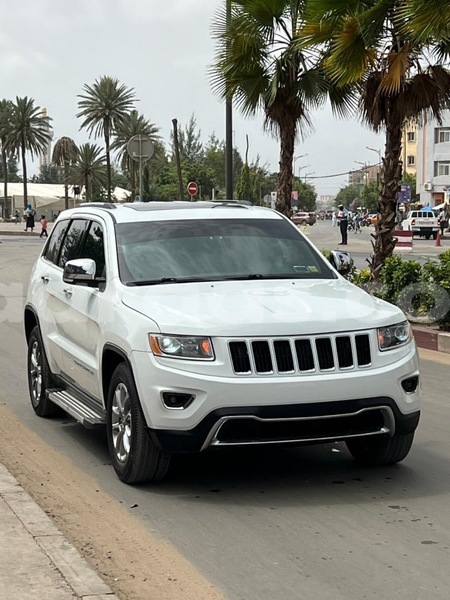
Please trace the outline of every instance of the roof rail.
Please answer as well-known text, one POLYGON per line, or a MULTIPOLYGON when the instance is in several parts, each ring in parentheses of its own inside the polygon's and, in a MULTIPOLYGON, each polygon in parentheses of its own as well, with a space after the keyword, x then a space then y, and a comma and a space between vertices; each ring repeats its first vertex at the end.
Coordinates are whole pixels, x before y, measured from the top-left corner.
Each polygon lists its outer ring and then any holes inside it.
POLYGON ((246 207, 252 204, 247 201, 229 200, 212 200, 214 201, 210 201, 214 204, 212 207, 213 208, 228 206, 232 206, 242 208, 248 208, 246 207))
POLYGON ((93 207, 98 208, 115 209, 117 208, 115 204, 114 203, 104 202, 84 202, 86 203, 81 203, 76 206, 81 207, 93 207))

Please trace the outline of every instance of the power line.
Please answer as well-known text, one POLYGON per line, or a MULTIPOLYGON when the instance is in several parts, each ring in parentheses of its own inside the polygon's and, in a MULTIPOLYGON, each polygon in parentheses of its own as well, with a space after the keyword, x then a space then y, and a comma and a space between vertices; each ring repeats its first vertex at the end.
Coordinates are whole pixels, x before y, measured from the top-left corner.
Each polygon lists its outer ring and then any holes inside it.
POLYGON ((368 165, 360 169, 354 169, 341 173, 327 175, 307 177, 307 179, 321 179, 337 177, 344 176, 348 176, 349 173, 353 173, 366 170, 367 169, 374 167, 380 166, 381 163, 377 163, 373 165, 368 165))

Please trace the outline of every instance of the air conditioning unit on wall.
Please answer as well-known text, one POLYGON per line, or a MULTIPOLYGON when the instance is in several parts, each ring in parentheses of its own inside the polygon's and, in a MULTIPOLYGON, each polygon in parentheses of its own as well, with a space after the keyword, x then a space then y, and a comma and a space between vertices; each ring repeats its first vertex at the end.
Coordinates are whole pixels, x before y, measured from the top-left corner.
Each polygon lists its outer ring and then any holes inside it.
POLYGON ((432 191, 433 189, 433 183, 431 182, 428 182, 424 183, 424 190, 427 191, 432 191))

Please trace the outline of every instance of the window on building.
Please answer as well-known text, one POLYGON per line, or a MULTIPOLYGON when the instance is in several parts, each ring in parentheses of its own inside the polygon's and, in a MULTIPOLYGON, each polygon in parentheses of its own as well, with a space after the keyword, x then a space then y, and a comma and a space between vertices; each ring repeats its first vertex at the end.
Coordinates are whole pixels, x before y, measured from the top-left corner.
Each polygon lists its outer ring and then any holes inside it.
POLYGON ((439 128, 435 128, 435 143, 449 143, 450 141, 450 127, 443 127, 439 128))
POLYGON ((408 155, 407 158, 407 166, 415 166, 415 156, 413 155, 408 155))
POLYGON ((407 139, 408 143, 414 143, 415 141, 415 133, 414 131, 411 131, 407 132, 407 139))
POLYGON ((434 176, 449 176, 450 174, 450 161, 439 161, 434 163, 434 176))

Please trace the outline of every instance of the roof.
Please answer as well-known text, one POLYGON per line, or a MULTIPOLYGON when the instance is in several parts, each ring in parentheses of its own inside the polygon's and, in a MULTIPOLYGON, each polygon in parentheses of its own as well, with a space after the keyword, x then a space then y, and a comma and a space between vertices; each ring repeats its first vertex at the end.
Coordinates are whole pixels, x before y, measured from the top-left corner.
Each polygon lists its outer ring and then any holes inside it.
POLYGON ((244 205, 234 201, 192 202, 186 201, 160 202, 151 202, 115 204, 109 203, 85 203, 62 213, 63 216, 82 212, 90 214, 104 215, 106 211, 111 214, 116 222, 123 223, 141 221, 169 220, 174 218, 173 212, 177 211, 177 219, 182 220, 214 218, 215 219, 237 218, 252 219, 256 218, 275 219, 282 218, 280 213, 268 208, 244 205))

